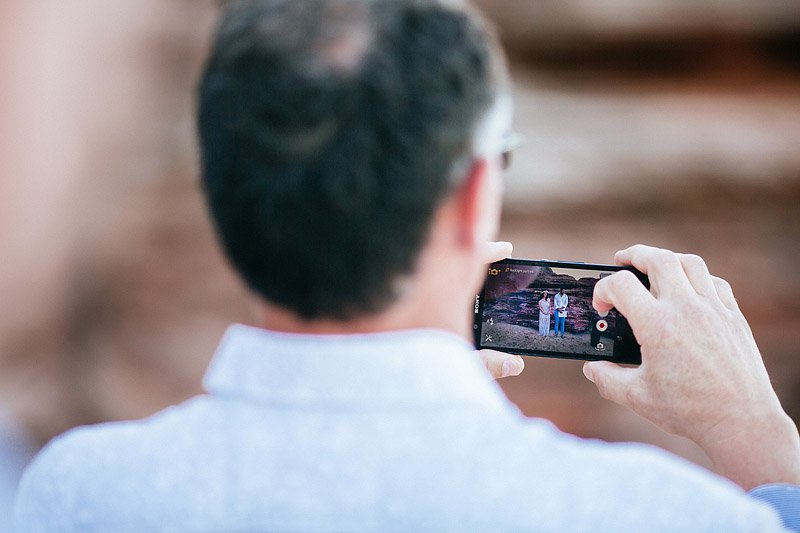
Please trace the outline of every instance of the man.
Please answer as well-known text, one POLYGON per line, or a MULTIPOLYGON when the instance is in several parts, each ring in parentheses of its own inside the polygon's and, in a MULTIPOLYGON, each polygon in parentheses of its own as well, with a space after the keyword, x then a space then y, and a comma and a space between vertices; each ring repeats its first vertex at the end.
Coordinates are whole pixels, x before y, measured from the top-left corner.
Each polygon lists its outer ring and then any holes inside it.
MULTIPOLYGON (((617 253, 617 263, 634 265, 651 276, 652 293, 624 271, 599 281, 593 304, 603 314, 613 306, 627 316, 642 345, 643 365, 626 369, 606 362, 588 363, 584 371, 604 396, 628 406, 667 430, 693 439, 710 455, 719 476, 648 446, 586 441, 561 433, 545 420, 525 420, 493 383, 467 342, 470 306, 489 261, 510 254, 508 244, 490 244, 499 222, 502 146, 510 120, 505 71, 495 41, 478 15, 456 3, 413 0, 286 0, 229 4, 200 88, 200 132, 205 187, 217 230, 233 265, 261 300, 261 329, 234 325, 222 341, 204 381, 209 393, 144 420, 76 429, 48 445, 23 478, 16 511, 21 530, 352 531, 488 530, 771 531, 782 528, 776 507, 791 514, 799 508, 781 501, 781 493, 796 494, 800 475, 800 444, 796 427, 779 405, 748 328, 726 283, 711 276, 700 258, 639 246, 617 253)), ((521 360, 485 352, 487 364, 498 376, 521 360)))
POLYGON ((569 300, 567 295, 564 293, 564 289, 561 288, 554 298, 554 304, 555 310, 554 314, 555 320, 555 336, 559 336, 559 331, 561 337, 564 337, 565 320, 567 315, 567 308, 569 300))

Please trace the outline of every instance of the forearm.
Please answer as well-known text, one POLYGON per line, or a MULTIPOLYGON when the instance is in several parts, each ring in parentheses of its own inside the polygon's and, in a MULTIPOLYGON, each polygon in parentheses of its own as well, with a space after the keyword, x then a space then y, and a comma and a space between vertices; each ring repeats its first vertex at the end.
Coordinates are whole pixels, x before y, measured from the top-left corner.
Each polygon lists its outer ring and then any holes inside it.
POLYGON ((773 413, 748 420, 738 420, 729 424, 719 424, 702 437, 696 440, 709 457, 716 472, 733 481, 747 490, 769 483, 788 483, 800 485, 800 439, 796 425, 779 406, 773 413))

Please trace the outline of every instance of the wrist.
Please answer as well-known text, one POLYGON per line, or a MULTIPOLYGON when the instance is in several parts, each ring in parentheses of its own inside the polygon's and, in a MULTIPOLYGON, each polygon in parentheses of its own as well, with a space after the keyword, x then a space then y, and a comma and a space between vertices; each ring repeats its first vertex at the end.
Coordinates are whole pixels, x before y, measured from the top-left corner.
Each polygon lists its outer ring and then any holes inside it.
POLYGON ((766 412, 754 413, 750 416, 740 416, 717 424, 695 440, 710 458, 716 472, 732 480, 747 490, 768 483, 783 483, 800 484, 800 436, 793 420, 782 409, 776 399, 777 407, 766 412))

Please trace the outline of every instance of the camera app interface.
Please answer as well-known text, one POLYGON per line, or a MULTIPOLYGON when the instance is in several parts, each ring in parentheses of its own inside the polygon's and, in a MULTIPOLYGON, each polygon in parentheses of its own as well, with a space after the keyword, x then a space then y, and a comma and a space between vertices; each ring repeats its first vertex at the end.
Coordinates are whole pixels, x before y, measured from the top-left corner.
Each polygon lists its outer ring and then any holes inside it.
POLYGON ((501 264, 491 266, 484 291, 484 302, 480 340, 481 347, 518 349, 522 353, 530 351, 558 354, 583 354, 601 358, 613 358, 616 337, 617 315, 614 309, 605 317, 600 317, 592 306, 593 289, 598 280, 613 273, 608 271, 529 265, 501 264))

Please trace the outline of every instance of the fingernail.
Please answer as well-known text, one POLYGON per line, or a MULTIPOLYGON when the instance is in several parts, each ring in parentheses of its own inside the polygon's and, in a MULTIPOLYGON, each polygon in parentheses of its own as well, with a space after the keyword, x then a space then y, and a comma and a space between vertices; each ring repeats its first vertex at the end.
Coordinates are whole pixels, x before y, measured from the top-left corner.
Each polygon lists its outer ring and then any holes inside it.
POLYGON ((594 383, 593 375, 592 374, 592 370, 589 364, 585 363, 583 366, 583 372, 586 378, 594 383))
POLYGON ((599 316, 602 318, 608 317, 609 311, 601 311, 603 312, 598 312, 599 316))
POLYGON ((510 357, 503 361, 502 366, 502 371, 504 376, 511 376, 518 375, 523 369, 523 364, 518 358, 514 357, 510 357))

